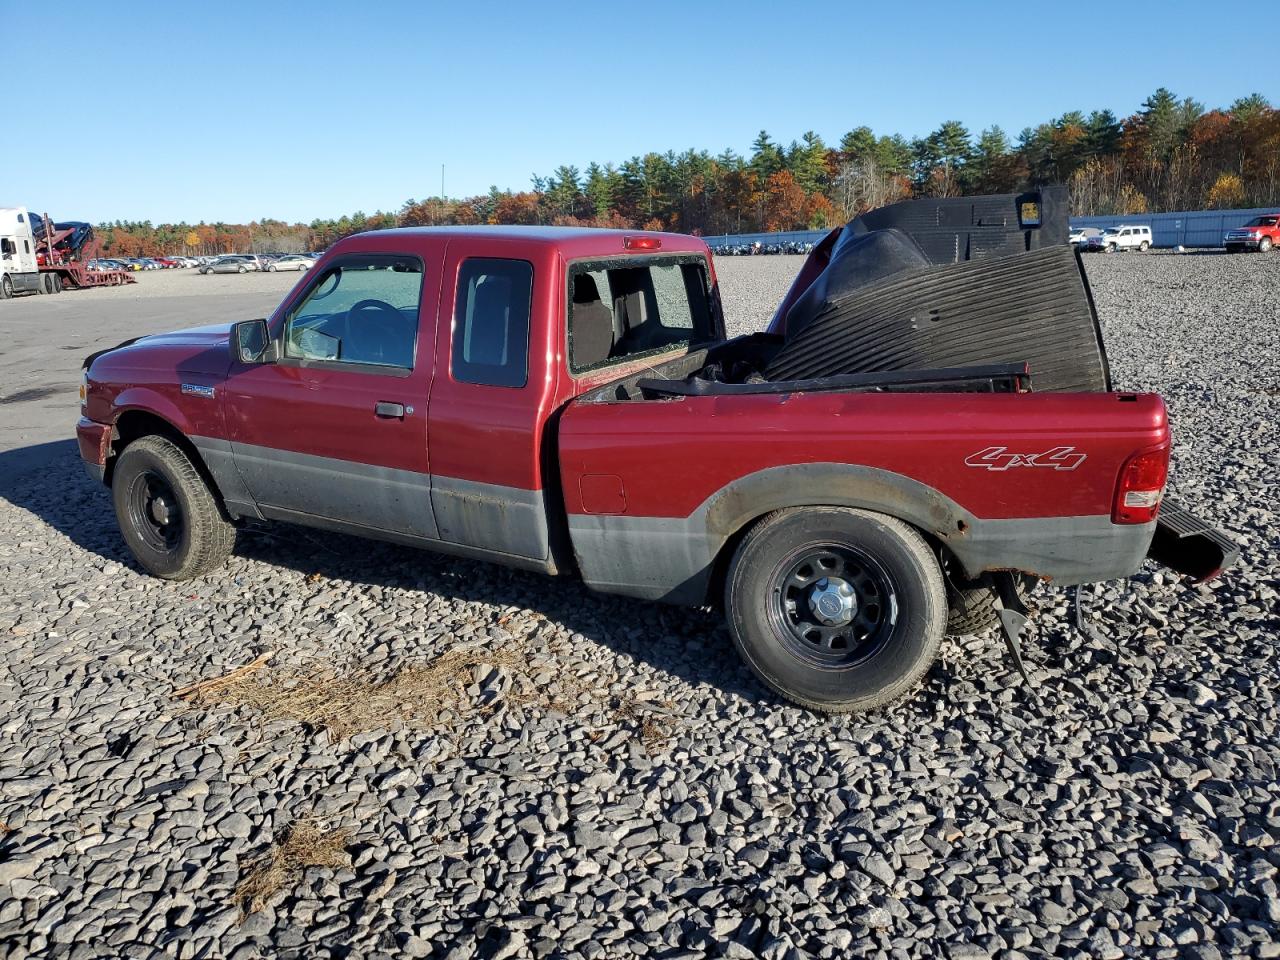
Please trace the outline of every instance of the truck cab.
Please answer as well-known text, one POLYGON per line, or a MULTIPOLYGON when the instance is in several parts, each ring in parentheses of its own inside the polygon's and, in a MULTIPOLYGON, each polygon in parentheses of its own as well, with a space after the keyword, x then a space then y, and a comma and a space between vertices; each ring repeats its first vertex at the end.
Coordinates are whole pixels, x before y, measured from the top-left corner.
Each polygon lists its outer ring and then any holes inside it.
POLYGON ((36 244, 31 226, 29 213, 25 207, 0 207, 0 298, 7 299, 19 293, 35 293, 41 291, 41 277, 37 260, 36 244))

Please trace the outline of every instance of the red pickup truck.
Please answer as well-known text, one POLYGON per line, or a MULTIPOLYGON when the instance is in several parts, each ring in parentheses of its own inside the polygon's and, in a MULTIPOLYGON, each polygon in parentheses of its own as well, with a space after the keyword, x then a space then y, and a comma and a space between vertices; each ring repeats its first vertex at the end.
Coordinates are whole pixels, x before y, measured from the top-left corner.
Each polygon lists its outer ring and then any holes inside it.
POLYGON ((1267 214, 1252 219, 1241 227, 1228 230, 1224 236, 1224 245, 1229 253, 1241 252, 1245 250, 1253 250, 1264 252, 1280 247, 1280 214, 1267 214))
MULTIPOLYGON (((947 629, 976 630, 1020 609, 1015 588, 1029 576, 1070 584, 1128 576, 1152 549, 1171 443, 1165 405, 1156 395, 1108 392, 1032 392, 1026 361, 880 368, 784 380, 767 376, 792 335, 778 332, 726 339, 713 261, 701 239, 676 234, 559 228, 477 227, 390 230, 357 235, 335 244, 268 318, 141 338, 87 358, 78 446, 91 475, 109 485, 123 536, 142 569, 176 580, 208 573, 230 554, 238 525, 270 519, 372 537, 584 580, 592 589, 689 605, 723 604, 736 647, 767 685, 802 704, 829 712, 871 708, 902 696, 925 674, 947 629)), ((1169 533, 1187 571, 1205 577, 1230 559, 1195 525, 1169 533)), ((847 259, 825 242, 787 299, 792 328, 801 326, 805 291, 847 259)), ((955 271, 976 266, 966 262, 923 271, 955 271)))

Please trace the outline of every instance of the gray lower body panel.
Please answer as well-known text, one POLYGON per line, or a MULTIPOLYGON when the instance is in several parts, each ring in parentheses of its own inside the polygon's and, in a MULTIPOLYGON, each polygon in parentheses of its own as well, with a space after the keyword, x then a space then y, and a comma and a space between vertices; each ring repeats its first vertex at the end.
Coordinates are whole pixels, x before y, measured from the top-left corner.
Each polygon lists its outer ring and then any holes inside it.
POLYGON ((874 468, 845 464, 816 463, 773 468, 741 478, 704 501, 688 518, 653 518, 612 515, 571 515, 567 522, 581 574, 588 585, 598 590, 682 604, 705 604, 714 564, 725 542, 758 518, 774 510, 811 505, 847 506, 894 516, 937 538, 956 558, 969 578, 994 570, 1018 570, 1065 585, 1123 578, 1139 569, 1151 543, 1156 525, 1114 525, 1109 515, 995 520, 978 518, 942 494, 907 477, 874 468))
POLYGON ((544 492, 445 477, 199 436, 191 438, 218 488, 228 512, 237 517, 282 520, 543 570, 551 570, 548 523, 544 492))

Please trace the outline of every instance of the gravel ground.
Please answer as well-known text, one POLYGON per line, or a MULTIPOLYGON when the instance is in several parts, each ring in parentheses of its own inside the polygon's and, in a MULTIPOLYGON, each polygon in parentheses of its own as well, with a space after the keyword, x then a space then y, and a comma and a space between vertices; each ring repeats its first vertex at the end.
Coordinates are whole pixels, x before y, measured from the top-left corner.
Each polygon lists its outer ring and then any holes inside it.
MULTIPOLYGON (((1154 570, 1092 591, 1093 642, 1069 630, 1065 596, 1044 588, 1030 648, 1038 697, 1024 691, 993 638, 948 645, 916 697, 874 716, 827 719, 789 707, 764 692, 738 663, 719 619, 707 614, 594 595, 572 583, 288 528, 246 537, 225 571, 177 585, 139 575, 125 556, 105 492, 84 481, 71 452, 26 480, 0 474, 0 680, 7 706, 0 743, 0 957, 98 957, 813 957, 1280 957, 1280 745, 1277 741, 1277 377, 1280 257, 1132 256, 1089 261, 1117 385, 1164 392, 1176 423, 1176 492, 1248 542, 1242 563, 1214 585, 1188 588, 1154 570), (268 666, 182 699, 174 690, 267 657, 268 666)), ((782 257, 719 261, 729 314, 762 325, 799 263, 782 257)))

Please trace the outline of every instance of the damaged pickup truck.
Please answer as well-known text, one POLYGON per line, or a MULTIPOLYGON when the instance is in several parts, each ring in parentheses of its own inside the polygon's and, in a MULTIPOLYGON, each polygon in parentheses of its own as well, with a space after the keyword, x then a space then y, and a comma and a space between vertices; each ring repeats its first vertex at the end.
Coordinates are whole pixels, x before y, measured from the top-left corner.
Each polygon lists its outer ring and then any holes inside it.
POLYGON ((307 273, 270 318, 141 338, 86 359, 79 449, 91 475, 109 485, 121 531, 142 569, 176 580, 208 573, 230 554, 239 525, 271 520, 372 537, 582 580, 593 589, 684 605, 723 605, 736 648, 766 684, 793 701, 825 712, 873 709, 905 694, 925 675, 945 635, 1002 627, 1019 668, 1020 590, 1037 577, 1067 585, 1129 576, 1150 556, 1198 580, 1212 576, 1235 556, 1232 541, 1163 499, 1171 443, 1165 407, 1159 396, 1113 391, 1089 286, 1067 239, 1064 192, 1050 188, 1032 194, 904 203, 873 212, 834 232, 812 252, 767 332, 727 339, 713 263, 701 239, 673 234, 581 229, 497 227, 385 230, 341 240, 307 273))

